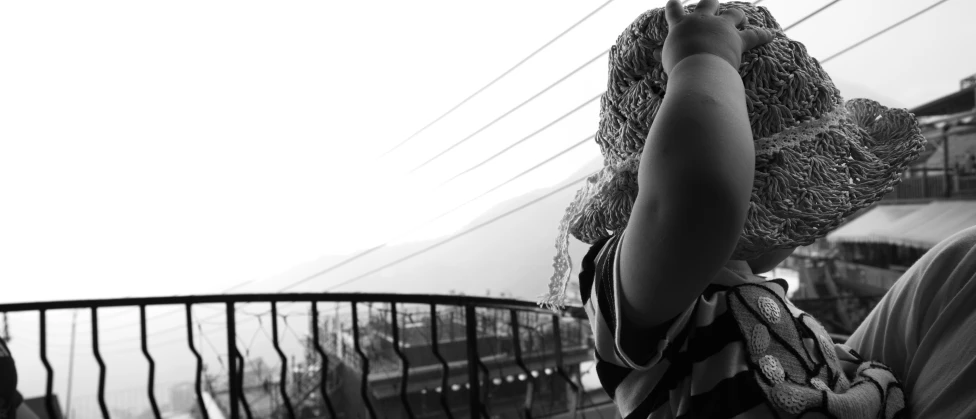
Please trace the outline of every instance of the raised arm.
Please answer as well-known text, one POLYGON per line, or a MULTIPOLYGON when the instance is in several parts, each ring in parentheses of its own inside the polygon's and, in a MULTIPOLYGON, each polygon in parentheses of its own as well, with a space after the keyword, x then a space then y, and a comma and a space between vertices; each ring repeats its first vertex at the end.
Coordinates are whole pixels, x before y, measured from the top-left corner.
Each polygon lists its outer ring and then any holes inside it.
POLYGON ((773 34, 760 30, 740 31, 736 28, 746 19, 741 11, 731 10, 718 16, 718 0, 702 0, 694 12, 686 15, 677 0, 672 0, 666 6, 670 32, 660 55, 669 78, 665 97, 645 143, 638 177, 639 191, 620 249, 621 310, 627 323, 642 328, 658 326, 688 308, 731 256, 743 227, 749 204, 755 163, 753 141, 746 108, 744 87, 737 71, 743 51, 770 41, 773 34))

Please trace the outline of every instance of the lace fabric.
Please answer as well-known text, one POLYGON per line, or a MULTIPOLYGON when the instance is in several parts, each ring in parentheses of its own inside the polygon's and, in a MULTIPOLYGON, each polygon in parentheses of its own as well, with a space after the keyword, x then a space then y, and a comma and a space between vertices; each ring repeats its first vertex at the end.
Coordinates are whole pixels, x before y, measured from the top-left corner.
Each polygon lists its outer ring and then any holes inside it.
POLYGON ((755 152, 757 156, 770 156, 786 148, 794 148, 803 142, 816 139, 819 135, 826 134, 831 128, 838 127, 848 122, 851 114, 845 106, 840 106, 825 114, 821 118, 801 123, 800 125, 786 129, 782 131, 754 141, 755 152))
POLYGON ((552 265, 554 270, 549 282, 549 292, 540 298, 539 305, 554 311, 558 311, 564 308, 564 303, 566 288, 569 284, 572 268, 572 260, 569 253, 569 233, 570 227, 582 214, 581 207, 595 195, 599 188, 607 179, 607 168, 604 169, 588 178, 586 183, 577 193, 574 199, 565 212, 560 222, 555 245, 557 252, 552 265))

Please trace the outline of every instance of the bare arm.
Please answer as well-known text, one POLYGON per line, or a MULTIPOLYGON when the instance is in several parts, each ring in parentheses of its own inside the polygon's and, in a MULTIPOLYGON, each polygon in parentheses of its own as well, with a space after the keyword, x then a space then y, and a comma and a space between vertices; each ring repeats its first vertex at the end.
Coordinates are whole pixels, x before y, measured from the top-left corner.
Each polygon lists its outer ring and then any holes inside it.
POLYGON ((738 45, 724 46, 713 38, 748 33, 735 30, 735 23, 727 23, 726 34, 721 33, 721 22, 743 17, 721 15, 707 18, 696 16, 718 6, 717 0, 703 0, 687 20, 697 19, 689 24, 676 25, 680 20, 676 13, 684 14, 675 0, 668 3, 670 31, 663 53, 665 68, 669 73, 667 93, 647 138, 638 175, 639 191, 621 246, 620 274, 622 314, 628 323, 638 328, 648 328, 662 324, 686 309, 695 300, 730 257, 735 247, 747 214, 752 186, 755 160, 753 141, 746 108, 744 88, 737 70, 742 51, 772 39, 771 34, 749 33, 757 39, 748 39, 745 34, 738 45))

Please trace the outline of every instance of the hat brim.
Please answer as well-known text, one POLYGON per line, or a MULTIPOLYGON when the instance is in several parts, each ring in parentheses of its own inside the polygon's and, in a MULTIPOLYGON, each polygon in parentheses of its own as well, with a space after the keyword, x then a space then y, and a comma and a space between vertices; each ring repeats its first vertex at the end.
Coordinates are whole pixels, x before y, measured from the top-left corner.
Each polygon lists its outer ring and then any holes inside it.
POLYGON ((750 260, 772 250, 808 245, 838 227, 847 216, 882 199, 901 181, 903 173, 924 148, 925 138, 921 134, 917 119, 905 109, 889 109, 869 99, 853 99, 843 104, 848 114, 839 124, 800 143, 767 156, 757 156, 755 181, 747 219, 733 256, 736 260, 750 260))

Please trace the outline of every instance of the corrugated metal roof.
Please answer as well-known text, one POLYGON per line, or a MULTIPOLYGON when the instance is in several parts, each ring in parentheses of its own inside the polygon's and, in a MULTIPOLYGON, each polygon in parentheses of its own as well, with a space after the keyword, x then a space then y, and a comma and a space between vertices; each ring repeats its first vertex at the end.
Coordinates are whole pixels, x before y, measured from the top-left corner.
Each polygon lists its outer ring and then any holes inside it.
POLYGON ((926 206, 926 204, 913 204, 909 205, 880 205, 856 218, 846 223, 826 236, 829 241, 842 242, 871 242, 870 236, 874 234, 885 231, 888 226, 902 218, 919 210, 926 206))
POLYGON ((881 206, 828 235, 828 240, 843 242, 882 243, 928 249, 956 233, 976 225, 976 201, 944 201, 934 202, 917 209, 906 208, 896 209, 891 207, 909 207, 908 205, 890 206, 881 206), (867 215, 880 209, 878 215, 861 223, 857 223, 867 215), (885 222, 886 217, 899 213, 904 214, 892 222, 885 222), (849 227, 843 233, 844 227, 849 227))

